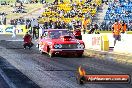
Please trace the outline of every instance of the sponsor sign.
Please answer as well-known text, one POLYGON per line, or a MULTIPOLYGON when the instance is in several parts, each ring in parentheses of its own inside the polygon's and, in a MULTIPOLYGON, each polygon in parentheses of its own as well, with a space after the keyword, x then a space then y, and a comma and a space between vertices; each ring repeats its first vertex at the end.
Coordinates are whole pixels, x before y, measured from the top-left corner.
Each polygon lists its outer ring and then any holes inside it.
POLYGON ((26 25, 16 25, 14 28, 14 25, 0 25, 0 33, 5 34, 12 34, 14 30, 15 27, 16 34, 24 34, 28 31, 25 26, 26 25))
POLYGON ((8 25, 10 26, 5 26, 5 32, 8 33, 12 33, 13 31, 13 27, 15 26, 11 25, 8 25))
POLYGON ((92 39, 92 46, 100 45, 100 43, 101 37, 99 36, 93 36, 92 39))
POLYGON ((0 25, 0 33, 3 33, 4 31, 4 25, 0 25))
POLYGON ((84 34, 86 35, 82 35, 82 39, 85 45, 85 49, 94 49, 101 50, 101 35, 95 34, 84 34))
POLYGON ((130 83, 131 82, 131 78, 130 75, 126 74, 86 74, 86 71, 80 66, 78 69, 78 71, 76 77, 77 81, 79 84, 90 83, 130 83))
POLYGON ((110 74, 112 75, 108 74, 104 75, 105 74, 99 75, 101 74, 97 75, 85 75, 86 81, 86 82, 93 83, 129 83, 130 81, 131 80, 129 75, 122 74, 116 75, 118 74, 110 74))

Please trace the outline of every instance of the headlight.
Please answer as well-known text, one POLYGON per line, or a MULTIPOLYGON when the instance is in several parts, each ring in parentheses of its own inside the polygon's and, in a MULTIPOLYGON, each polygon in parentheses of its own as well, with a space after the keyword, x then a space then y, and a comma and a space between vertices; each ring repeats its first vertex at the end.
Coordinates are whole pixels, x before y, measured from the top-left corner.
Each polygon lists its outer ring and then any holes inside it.
POLYGON ((56 44, 55 43, 54 48, 62 48, 62 45, 60 44, 56 44))
POLYGON ((78 43, 77 48, 82 49, 84 49, 84 44, 79 44, 78 43))
POLYGON ((77 48, 81 48, 80 43, 79 45, 78 43, 77 48))
POLYGON ((53 48, 58 48, 58 44, 57 44, 53 46, 55 47, 53 48))
POLYGON ((62 45, 60 43, 58 47, 61 48, 62 48, 62 45))
POLYGON ((81 48, 84 49, 84 44, 81 44, 81 48))

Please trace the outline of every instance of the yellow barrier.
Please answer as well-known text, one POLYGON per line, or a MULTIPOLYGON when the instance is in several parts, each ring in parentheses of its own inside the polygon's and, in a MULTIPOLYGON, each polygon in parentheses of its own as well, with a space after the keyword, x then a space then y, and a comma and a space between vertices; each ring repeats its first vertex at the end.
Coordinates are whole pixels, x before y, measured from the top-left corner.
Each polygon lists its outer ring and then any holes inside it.
POLYGON ((109 43, 108 36, 106 35, 102 35, 101 38, 101 50, 106 51, 110 50, 109 49, 109 43))

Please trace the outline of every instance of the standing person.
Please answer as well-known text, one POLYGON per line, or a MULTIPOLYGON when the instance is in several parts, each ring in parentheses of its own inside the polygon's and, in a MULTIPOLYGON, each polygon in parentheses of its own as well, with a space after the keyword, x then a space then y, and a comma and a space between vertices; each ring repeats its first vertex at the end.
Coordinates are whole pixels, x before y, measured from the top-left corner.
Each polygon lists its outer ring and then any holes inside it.
POLYGON ((95 30, 95 34, 101 34, 97 31, 99 30, 99 26, 96 22, 94 25, 95 30))
POLYGON ((16 25, 14 25, 12 31, 12 38, 15 38, 16 36, 16 25))
POLYGON ((127 23, 126 25, 125 21, 123 21, 122 26, 122 33, 126 33, 127 29, 127 23))
POLYGON ((113 31, 112 29, 113 32, 113 36, 115 40, 114 41, 114 47, 115 45, 117 40, 120 41, 121 41, 121 27, 122 27, 120 23, 116 20, 115 21, 115 22, 112 26, 113 31))
POLYGON ((36 31, 36 27, 34 25, 33 30, 33 40, 35 36, 36 40, 37 38, 36 31))
POLYGON ((34 20, 36 19, 32 18, 31 21, 31 30, 33 33, 33 28, 35 24, 34 25, 34 20))
POLYGON ((33 40, 35 36, 37 39, 36 32, 37 24, 35 19, 33 18, 32 22, 31 20, 31 25, 32 29, 31 29, 33 33, 33 40))
POLYGON ((82 22, 82 27, 84 35, 87 29, 88 19, 86 17, 82 22))
POLYGON ((96 30, 94 22, 93 24, 92 22, 91 27, 88 33, 89 34, 93 34, 95 31, 96 30))

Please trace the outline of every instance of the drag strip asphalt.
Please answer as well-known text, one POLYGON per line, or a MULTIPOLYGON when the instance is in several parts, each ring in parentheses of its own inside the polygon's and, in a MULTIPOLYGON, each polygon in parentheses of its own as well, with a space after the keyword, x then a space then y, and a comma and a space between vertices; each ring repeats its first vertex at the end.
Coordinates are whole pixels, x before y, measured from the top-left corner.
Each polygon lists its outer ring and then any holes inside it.
MULTIPOLYGON (((92 58, 84 57, 80 58, 66 57, 57 57, 49 58, 48 55, 44 54, 45 55, 41 55, 36 47, 34 47, 30 50, 28 49, 24 50, 22 45, 22 41, 6 41, 0 43, 0 51, 1 49, 0 55, 3 59, 4 60, 11 64, 16 69, 20 71, 23 76, 21 77, 26 76, 28 79, 32 80, 32 83, 37 85, 42 88, 132 88, 132 84, 86 84, 82 86, 77 84, 76 79, 76 72, 79 66, 82 66, 87 72, 87 74, 130 74, 132 77, 132 66, 126 65, 121 64, 110 61, 98 59, 99 58, 92 58)), ((6 73, 10 72, 7 70, 5 70, 6 73)), ((24 82, 22 81, 18 82, 20 83, 24 82)), ((14 84, 18 86, 20 85, 18 84, 14 84)), ((31 87, 26 87, 29 88, 31 87)))

